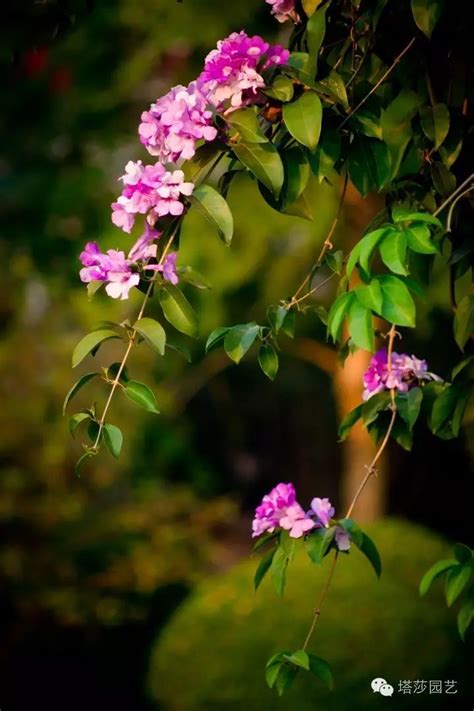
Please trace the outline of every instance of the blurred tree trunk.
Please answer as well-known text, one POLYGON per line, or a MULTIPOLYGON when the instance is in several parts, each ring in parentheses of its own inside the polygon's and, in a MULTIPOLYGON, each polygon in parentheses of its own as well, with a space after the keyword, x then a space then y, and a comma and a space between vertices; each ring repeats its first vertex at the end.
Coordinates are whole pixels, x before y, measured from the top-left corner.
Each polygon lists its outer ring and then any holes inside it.
MULTIPOLYGON (((343 464, 340 485, 341 502, 343 512, 347 509, 366 471, 365 467, 369 464, 375 452, 375 447, 365 428, 358 423, 353 429, 343 445, 343 464)), ((363 374, 369 363, 371 355, 366 351, 359 350, 347 359, 343 368, 337 366, 334 378, 334 392, 340 419, 361 402, 361 387, 363 374)), ((344 217, 344 250, 346 254, 360 238, 371 220, 383 205, 379 196, 370 196, 363 200, 349 183, 345 202, 344 217)), ((378 469, 380 475, 370 480, 355 509, 354 517, 361 521, 371 521, 384 515, 386 506, 386 469, 384 460, 382 460, 378 469)))

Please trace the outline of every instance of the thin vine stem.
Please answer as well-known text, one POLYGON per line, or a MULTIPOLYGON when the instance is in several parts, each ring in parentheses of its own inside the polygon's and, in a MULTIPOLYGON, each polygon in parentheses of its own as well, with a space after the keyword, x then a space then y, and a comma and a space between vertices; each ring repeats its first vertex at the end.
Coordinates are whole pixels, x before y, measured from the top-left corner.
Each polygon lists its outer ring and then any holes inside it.
MULTIPOLYGON (((474 173, 472 173, 458 188, 451 193, 451 195, 446 198, 433 214, 435 217, 443 211, 447 205, 451 203, 466 187, 470 183, 474 183, 474 173)), ((474 187, 472 184, 467 192, 474 187)))
MULTIPOLYGON (((371 462, 367 467, 367 471, 358 488, 350 504, 346 513, 345 518, 350 518, 357 502, 371 477, 376 474, 376 465, 383 453, 389 441, 394 426, 397 413, 397 409, 395 403, 395 390, 391 389, 392 401, 389 407, 392 411, 390 422, 384 437, 371 462)), ((316 605, 311 623, 302 648, 303 652, 307 649, 316 626, 321 614, 321 609, 326 597, 333 578, 338 559, 338 551, 337 549, 326 582, 316 605)), ((387 367, 389 372, 391 372, 392 366, 393 342, 397 334, 393 323, 387 335, 389 341, 387 359, 387 367)))
MULTIPOLYGON (((120 383, 120 379, 136 340, 138 332, 136 329, 133 329, 129 339, 128 345, 114 379, 111 385, 111 389, 100 418, 98 421, 99 427, 96 438, 90 451, 97 452, 98 447, 105 423, 107 414, 113 399, 116 390, 120 383)), ((152 292, 156 280, 156 276, 150 281, 142 303, 136 319, 137 322, 142 318, 147 304, 152 292)), ((179 226, 178 222, 164 248, 157 266, 162 266, 167 254, 176 235, 179 226)))

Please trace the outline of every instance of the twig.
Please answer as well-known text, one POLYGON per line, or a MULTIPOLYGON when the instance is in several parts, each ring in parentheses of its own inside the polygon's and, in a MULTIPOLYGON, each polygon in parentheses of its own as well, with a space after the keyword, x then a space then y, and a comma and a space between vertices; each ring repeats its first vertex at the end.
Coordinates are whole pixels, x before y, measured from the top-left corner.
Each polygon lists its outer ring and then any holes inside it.
MULTIPOLYGON (((463 191, 470 182, 474 182, 474 173, 472 173, 452 194, 441 204, 433 214, 436 217, 452 200, 456 198, 459 193, 463 191)), ((468 189, 470 189, 474 186, 472 186, 468 189)))
POLYGON ((336 551, 330 570, 330 572, 315 609, 312 621, 303 645, 301 650, 306 651, 321 613, 321 609, 329 589, 335 570, 338 558, 338 551, 336 551))
POLYGON ((354 109, 352 109, 341 123, 338 128, 342 128, 353 115, 363 106, 373 93, 377 91, 380 86, 387 78, 405 55, 411 48, 417 39, 414 36, 410 41, 395 59, 391 65, 363 99, 359 103, 354 109))

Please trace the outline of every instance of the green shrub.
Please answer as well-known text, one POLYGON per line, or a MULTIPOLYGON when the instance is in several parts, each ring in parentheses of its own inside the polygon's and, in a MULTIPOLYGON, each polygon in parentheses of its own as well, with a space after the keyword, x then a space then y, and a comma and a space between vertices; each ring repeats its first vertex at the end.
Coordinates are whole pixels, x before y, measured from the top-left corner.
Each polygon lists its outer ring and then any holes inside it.
POLYGON ((388 520, 366 528, 378 545, 384 565, 382 577, 378 582, 366 560, 357 551, 340 561, 311 645, 311 651, 330 661, 335 677, 335 691, 329 692, 314 677, 301 673, 290 691, 281 699, 266 687, 263 672, 266 660, 274 653, 283 649, 294 650, 301 646, 310 622, 314 602, 327 575, 328 560, 318 569, 303 556, 295 560, 289 571, 287 591, 283 599, 278 599, 268 578, 257 593, 253 592, 252 579, 257 559, 246 561, 227 573, 209 580, 179 609, 160 637, 153 652, 149 674, 149 690, 158 707, 167 711, 220 710, 270 711, 274 709, 342 711, 380 709, 391 703, 393 708, 457 708, 454 702, 468 700, 468 643, 465 647, 457 635, 454 611, 446 609, 439 583, 426 599, 420 600, 417 587, 421 576, 432 563, 448 553, 447 545, 426 529, 398 520, 388 520), (397 680, 458 680, 457 696, 424 694, 400 695, 397 680), (391 701, 372 692, 369 681, 382 676, 396 688, 391 701))

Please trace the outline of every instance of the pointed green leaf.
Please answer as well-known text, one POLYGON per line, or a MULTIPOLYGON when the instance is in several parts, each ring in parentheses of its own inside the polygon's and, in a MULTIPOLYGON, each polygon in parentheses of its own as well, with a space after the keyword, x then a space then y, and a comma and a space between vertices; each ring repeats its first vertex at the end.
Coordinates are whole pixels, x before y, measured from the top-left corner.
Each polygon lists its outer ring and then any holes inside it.
POLYGON ((331 526, 330 528, 318 529, 312 531, 306 540, 305 545, 307 553, 313 563, 320 565, 324 557, 327 553, 334 539, 336 528, 331 526))
POLYGON ((422 388, 416 387, 411 389, 406 393, 398 393, 396 397, 396 403, 398 411, 400 415, 406 423, 410 431, 411 431, 418 418, 420 411, 423 398, 422 388))
POLYGON ((72 387, 67 394, 63 404, 63 415, 65 415, 67 407, 69 403, 79 390, 91 380, 100 374, 96 372, 92 372, 83 375, 72 387))
POLYGON ((415 327, 416 313, 415 304, 407 286, 400 278, 390 275, 382 275, 377 278, 380 284, 383 295, 383 304, 381 316, 389 322, 400 326, 415 327))
POLYGON ((420 596, 425 596, 432 584, 440 575, 458 565, 457 561, 455 559, 439 560, 426 572, 420 582, 419 591, 420 596))
POLYGON ((216 189, 206 184, 202 184, 195 188, 190 198, 191 203, 198 208, 211 224, 215 226, 227 245, 231 243, 233 232, 233 219, 232 214, 226 201, 219 193, 216 189))
POLYGON ((301 649, 291 654, 283 656, 287 661, 296 666, 309 671, 309 657, 307 653, 301 649))
POLYGON ((431 234, 427 225, 421 224, 414 224, 403 231, 406 237, 408 247, 413 251, 420 254, 436 254, 440 251, 436 242, 431 238, 431 234))
POLYGON ((279 196, 284 180, 284 171, 282 162, 277 150, 271 143, 249 143, 242 141, 232 146, 233 151, 242 164, 250 170, 260 182, 272 192, 276 198, 279 196))
POLYGON ((374 188, 379 191, 383 188, 390 176, 390 156, 386 144, 380 141, 367 138, 363 136, 357 136, 351 145, 348 160, 348 167, 350 179, 359 192, 364 197, 374 188))
POLYGON ((254 587, 256 591, 270 568, 277 549, 276 547, 269 551, 264 555, 260 561, 255 574, 254 579, 254 587))
POLYGON ((324 178, 329 176, 333 170, 335 164, 339 158, 341 149, 341 139, 339 134, 333 127, 323 127, 318 145, 315 152, 308 151, 308 157, 311 169, 313 173, 321 184, 324 178))
POLYGON ((321 131, 322 111, 322 107, 321 102, 317 94, 310 90, 305 92, 295 101, 288 103, 283 106, 283 118, 286 126, 290 134, 301 144, 313 150, 317 147, 321 131))
POLYGON ((309 19, 306 28, 306 40, 308 48, 308 57, 305 66, 305 70, 313 80, 316 75, 317 69, 319 52, 323 42, 326 30, 326 16, 327 4, 325 6, 314 12, 309 19))
POLYGON ((166 334, 161 324, 152 318, 145 317, 138 320, 133 327, 145 340, 145 341, 161 355, 164 355, 166 342, 166 334))
POLYGON ((394 230, 385 234, 380 243, 380 252, 382 260, 389 269, 396 274, 407 275, 408 273, 406 266, 407 239, 404 233, 394 230))
POLYGON ((332 672, 330 667, 328 663, 324 660, 309 652, 309 668, 311 673, 318 678, 331 690, 334 688, 334 682, 332 672))
POLYGON ((155 414, 159 414, 159 412, 155 396, 151 389, 146 385, 138 381, 130 380, 126 384, 123 390, 125 394, 130 400, 144 408, 146 410, 155 414))
POLYGON ((468 294, 462 298, 457 306, 455 314, 453 326, 454 330, 454 336, 457 344, 461 350, 464 350, 465 345, 474 332, 474 294, 468 294))
POLYGON ((353 426, 358 422, 361 417, 362 409, 362 405, 358 405, 358 406, 345 415, 339 426, 338 432, 340 441, 344 441, 348 435, 353 426))
POLYGON ((355 296, 354 292, 345 292, 338 297, 332 304, 328 317, 328 333, 336 343, 340 338, 344 319, 348 314, 350 307, 355 296))
POLYGON ((377 576, 380 577, 382 570, 382 566, 380 556, 376 547, 374 543, 365 532, 362 532, 362 541, 358 544, 356 540, 353 541, 360 550, 367 558, 371 564, 377 576))
POLYGON ((77 428, 82 422, 91 420, 91 414, 85 411, 81 411, 71 416, 69 420, 69 429, 72 436, 74 437, 74 433, 77 428))
POLYGON ((123 441, 123 436, 121 430, 116 426, 111 424, 105 423, 103 429, 103 437, 106 445, 109 450, 114 457, 119 458, 122 447, 123 441))
POLYGON ((473 558, 474 552, 470 547, 464 544, 460 543, 456 543, 453 548, 456 559, 461 563, 465 564, 471 562, 473 558))
POLYGON ((284 102, 287 102, 292 100, 294 93, 294 88, 292 80, 290 78, 283 75, 278 75, 270 86, 264 90, 264 93, 271 98, 284 102))
POLYGON ((174 285, 169 284, 160 289, 159 294, 159 299, 165 318, 178 330, 192 337, 197 337, 198 333, 198 322, 196 314, 193 308, 182 292, 174 285))
POLYGON ((230 113, 226 118, 228 124, 237 130, 243 140, 252 143, 266 143, 268 139, 264 135, 256 113, 254 108, 247 108, 239 109, 230 113))
POLYGON ((285 170, 286 174, 285 195, 285 201, 290 204, 297 200, 306 188, 310 174, 310 169, 306 153, 299 147, 288 148, 284 155, 285 170))
POLYGON ((260 347, 258 357, 259 364, 263 372, 269 379, 273 381, 277 374, 279 366, 279 360, 277 354, 272 346, 264 344, 260 347))
POLYGON ((456 600, 470 581, 473 570, 471 565, 458 565, 450 570, 447 576, 445 589, 447 604, 449 608, 456 600))
POLYGON ((368 284, 356 287, 355 291, 357 298, 362 305, 368 309, 370 309, 377 314, 381 314, 383 303, 383 295, 380 284, 377 280, 374 279, 368 284))
POLYGON ((411 0, 411 7, 414 19, 417 26, 429 39, 438 21, 442 11, 442 0, 411 0))
POLYGON ((383 391, 372 395, 362 406, 361 417, 365 426, 369 425, 377 419, 379 412, 387 410, 391 402, 391 395, 389 391, 383 391))
POLYGON ((459 633, 464 642, 465 639, 465 635, 471 623, 474 618, 474 605, 472 597, 468 597, 463 603, 459 611, 457 618, 457 624, 459 633))
POLYGON ((95 353, 102 343, 106 340, 119 338, 118 334, 110 329, 102 329, 93 331, 82 338, 80 342, 75 347, 72 358, 72 366, 73 368, 80 364, 89 353, 95 353))
POLYGON ((225 335, 227 334, 231 327, 220 327, 213 330, 209 335, 206 342, 205 349, 206 353, 207 353, 222 342, 223 342, 225 335))
POLYGON ((372 314, 370 310, 363 306, 357 298, 352 300, 348 314, 349 332, 354 343, 360 348, 373 352, 374 348, 374 334, 372 318, 372 314))
POLYGON ((286 573, 289 560, 288 556, 281 544, 277 549, 271 563, 271 568, 270 568, 274 585, 278 595, 282 596, 283 595, 286 583, 286 573))
POLYGON ((240 324, 232 327, 224 337, 224 349, 231 360, 238 364, 253 344, 259 332, 259 326, 253 322, 245 324, 240 324))

